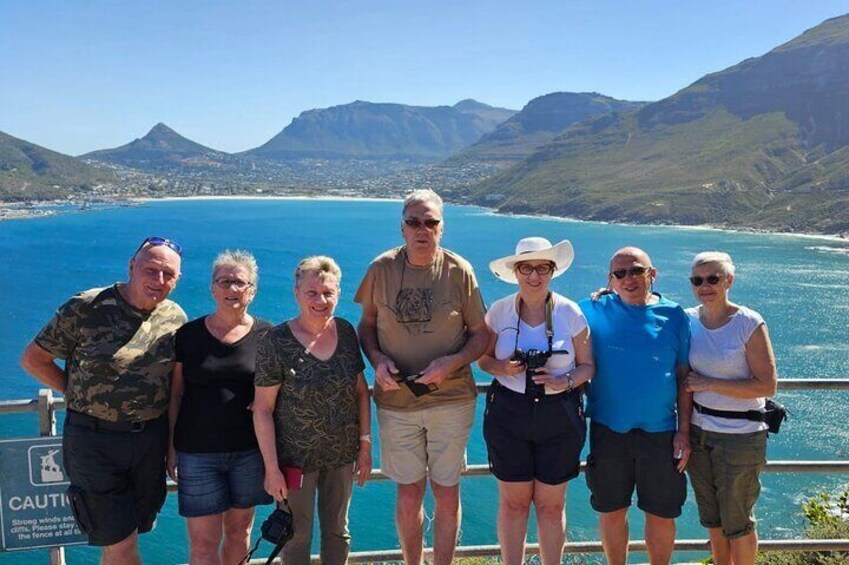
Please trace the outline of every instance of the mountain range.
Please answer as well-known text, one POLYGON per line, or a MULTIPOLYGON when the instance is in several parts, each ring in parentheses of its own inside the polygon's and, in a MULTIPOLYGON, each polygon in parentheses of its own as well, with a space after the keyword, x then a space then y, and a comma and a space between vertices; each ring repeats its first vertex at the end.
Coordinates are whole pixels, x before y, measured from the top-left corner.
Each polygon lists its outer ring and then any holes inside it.
POLYGON ((502 123, 492 132, 484 135, 474 144, 460 151, 448 160, 448 164, 461 164, 478 161, 511 164, 522 160, 572 126, 588 119, 615 112, 634 110, 644 106, 647 102, 635 102, 615 99, 598 93, 585 93, 555 92, 538 97, 532 100, 519 112, 502 123))
POLYGON ((661 223, 708 224, 787 231, 849 232, 849 15, 829 20, 765 54, 707 76, 669 97, 634 111, 610 114, 577 124, 515 166, 473 188, 471 198, 508 212, 544 213, 589 219, 661 223))
POLYGON ((358 101, 348 104, 303 112, 278 134, 261 146, 241 154, 253 158, 281 161, 305 158, 320 159, 375 159, 432 162, 443 159, 478 140, 481 136, 494 130, 499 124, 513 115, 517 111, 488 106, 472 100, 464 100, 453 106, 428 107, 358 101))

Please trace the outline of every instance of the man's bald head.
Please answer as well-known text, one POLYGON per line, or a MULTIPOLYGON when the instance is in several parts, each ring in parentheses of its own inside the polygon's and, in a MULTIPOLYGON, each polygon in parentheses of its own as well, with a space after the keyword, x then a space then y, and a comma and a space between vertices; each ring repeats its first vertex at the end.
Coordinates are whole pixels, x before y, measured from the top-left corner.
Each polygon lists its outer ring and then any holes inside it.
POLYGON ((646 266, 651 266, 652 264, 650 257, 645 251, 636 247, 630 246, 628 247, 624 247, 616 251, 611 258, 610 263, 610 269, 613 270, 613 265, 618 257, 634 259, 646 266))
POLYGON ((644 305, 652 302, 652 287, 657 271, 652 265, 649 255, 644 251, 636 247, 625 247, 616 251, 611 259, 607 285, 626 303, 632 305, 644 305))
POLYGON ((170 293, 176 286, 181 274, 181 255, 167 245, 143 244, 130 261, 129 268, 129 279, 125 286, 127 293, 126 297, 131 304, 137 308, 147 311, 153 310, 159 303, 167 298, 170 293))

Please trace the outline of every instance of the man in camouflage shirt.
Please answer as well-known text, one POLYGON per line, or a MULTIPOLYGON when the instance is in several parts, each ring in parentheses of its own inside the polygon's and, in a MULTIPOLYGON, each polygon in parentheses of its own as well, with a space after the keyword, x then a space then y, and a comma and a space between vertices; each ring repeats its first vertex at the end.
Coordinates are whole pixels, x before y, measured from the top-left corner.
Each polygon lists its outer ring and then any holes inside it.
POLYGON ((129 281, 86 291, 68 300, 26 348, 20 363, 39 381, 66 396, 67 410, 63 439, 64 463, 71 485, 67 491, 79 527, 88 535, 90 544, 103 547, 102 564, 131 565, 140 563, 137 535, 151 530, 166 496, 165 473, 168 428, 166 415, 174 355, 174 333, 187 319, 181 307, 167 299, 180 277, 181 249, 177 243, 157 236, 145 239, 129 262, 129 281), (64 371, 55 361, 64 360, 64 371))

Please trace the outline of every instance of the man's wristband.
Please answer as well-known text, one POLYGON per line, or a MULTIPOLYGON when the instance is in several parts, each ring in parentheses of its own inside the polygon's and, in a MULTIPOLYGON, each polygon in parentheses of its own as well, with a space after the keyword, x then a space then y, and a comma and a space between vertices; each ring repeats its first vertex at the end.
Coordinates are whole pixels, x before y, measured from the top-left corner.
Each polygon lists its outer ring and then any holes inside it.
POLYGON ((571 374, 567 374, 566 376, 567 382, 567 387, 565 391, 565 392, 569 393, 573 391, 575 387, 575 382, 574 378, 571 374))
POLYGON ((362 442, 366 442, 371 443, 372 439, 371 434, 364 434, 359 436, 359 441, 362 442))

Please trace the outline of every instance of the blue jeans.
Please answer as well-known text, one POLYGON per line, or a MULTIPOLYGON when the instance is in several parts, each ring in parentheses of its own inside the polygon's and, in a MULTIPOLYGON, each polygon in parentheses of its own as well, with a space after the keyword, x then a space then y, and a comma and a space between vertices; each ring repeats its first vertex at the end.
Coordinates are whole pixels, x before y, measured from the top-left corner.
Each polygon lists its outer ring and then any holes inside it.
POLYGON ((179 514, 184 517, 198 517, 219 514, 231 508, 248 508, 263 504, 270 504, 274 499, 264 491, 264 467, 261 455, 257 448, 249 451, 218 453, 197 453, 177 452, 178 480, 178 502, 179 514))

